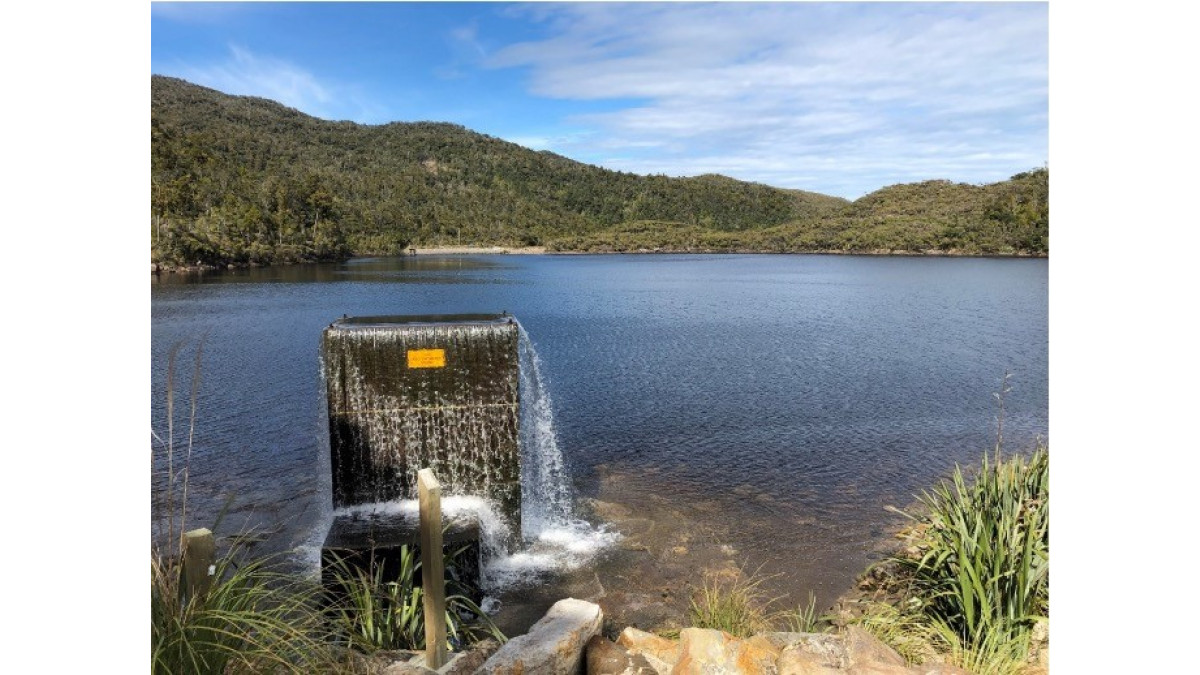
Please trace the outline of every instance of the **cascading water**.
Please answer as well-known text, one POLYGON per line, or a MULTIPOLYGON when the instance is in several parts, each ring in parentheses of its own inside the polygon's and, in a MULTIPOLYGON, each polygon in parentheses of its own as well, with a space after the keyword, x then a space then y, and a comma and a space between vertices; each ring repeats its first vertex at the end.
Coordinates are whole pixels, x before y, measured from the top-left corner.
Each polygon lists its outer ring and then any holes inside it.
POLYGON ((545 573, 570 570, 584 563, 600 550, 614 542, 618 536, 576 517, 569 470, 559 445, 554 422, 553 406, 541 360, 527 331, 518 323, 519 336, 521 395, 520 430, 523 547, 515 552, 496 555, 484 562, 484 588, 490 592, 536 579, 545 573))
POLYGON ((521 485, 523 496, 522 520, 524 537, 530 539, 550 529, 568 526, 573 520, 573 493, 563 455, 558 444, 551 399, 541 372, 541 361, 526 330, 518 322, 520 363, 520 379, 522 396, 520 442, 522 465, 521 485))
POLYGON ((415 472, 430 466, 443 484, 444 510, 449 519, 469 514, 479 524, 482 555, 482 587, 490 593, 554 571, 574 568, 616 537, 575 518, 569 473, 555 433, 553 409, 540 359, 526 330, 507 315, 461 315, 429 317, 368 317, 336 321, 325 333, 321 355, 328 400, 334 522, 373 520, 416 524, 415 472), (414 367, 413 353, 424 359, 435 351, 436 359, 414 367))

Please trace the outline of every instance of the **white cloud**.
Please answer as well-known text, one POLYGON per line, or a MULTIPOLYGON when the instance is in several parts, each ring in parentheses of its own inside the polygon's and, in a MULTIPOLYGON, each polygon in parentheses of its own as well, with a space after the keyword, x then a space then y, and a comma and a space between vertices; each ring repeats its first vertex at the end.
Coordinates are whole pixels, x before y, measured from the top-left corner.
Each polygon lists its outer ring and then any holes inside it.
POLYGON ((744 179, 824 191, 855 197, 888 184, 936 178, 978 182, 996 180, 1043 163, 1047 155, 1048 19, 1045 5, 784 3, 648 4, 585 3, 570 5, 539 5, 516 10, 548 26, 550 38, 506 46, 491 55, 490 68, 527 68, 529 90, 539 97, 623 102, 619 110, 576 117, 569 122, 594 131, 552 147, 555 151, 624 170, 684 175, 716 170, 744 179))
POLYGON ((323 119, 347 119, 362 122, 377 118, 380 112, 372 106, 363 104, 363 97, 343 87, 325 83, 308 70, 284 60, 256 54, 246 48, 230 45, 228 58, 218 63, 201 66, 190 65, 178 68, 179 77, 233 95, 250 95, 270 99, 323 119))

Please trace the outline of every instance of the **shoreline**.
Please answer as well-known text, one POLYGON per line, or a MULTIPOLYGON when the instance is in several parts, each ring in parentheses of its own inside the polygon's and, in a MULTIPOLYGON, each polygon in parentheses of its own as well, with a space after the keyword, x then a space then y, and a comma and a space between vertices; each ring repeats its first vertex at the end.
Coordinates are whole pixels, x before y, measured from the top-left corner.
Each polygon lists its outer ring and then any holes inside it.
POLYGON ((452 246, 422 247, 409 247, 415 251, 415 255, 463 255, 496 254, 537 255, 548 253, 545 246, 524 247, 517 247, 495 246, 488 247, 480 246, 452 246))
MULTIPOLYGON (((526 247, 493 246, 489 247, 469 246, 445 246, 441 247, 412 247, 416 254, 361 254, 351 256, 345 259, 381 257, 408 257, 436 255, 542 255, 565 256, 594 255, 829 255, 887 257, 1024 259, 1049 259, 1049 253, 979 253, 935 250, 923 251, 898 251, 888 250, 854 251, 830 250, 790 251, 735 250, 639 248, 632 250, 553 250, 544 246, 526 247)), ((226 270, 274 267, 339 261, 326 260, 271 263, 232 263, 225 265, 202 264, 175 266, 151 261, 151 274, 191 274, 226 270)))

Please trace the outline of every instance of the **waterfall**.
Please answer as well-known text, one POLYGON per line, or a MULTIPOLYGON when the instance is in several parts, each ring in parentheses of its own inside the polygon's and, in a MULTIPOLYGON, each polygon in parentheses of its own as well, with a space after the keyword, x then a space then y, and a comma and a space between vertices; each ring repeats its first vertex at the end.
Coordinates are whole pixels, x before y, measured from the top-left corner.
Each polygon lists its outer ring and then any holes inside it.
POLYGON ((522 512, 523 534, 527 540, 553 528, 567 526, 573 519, 573 492, 568 471, 558 443, 551 399, 542 372, 541 361, 526 330, 518 323, 519 334, 521 397, 522 401, 520 419, 520 445, 522 466, 521 487, 523 493, 522 512))
POLYGON ((415 476, 418 469, 431 467, 443 486, 444 508, 448 517, 471 514, 479 524, 482 554, 482 585, 489 592, 536 578, 541 574, 575 567, 616 537, 575 517, 570 474, 556 435, 553 407, 542 362, 527 331, 513 318, 506 315, 456 315, 450 316, 345 318, 332 324, 323 335, 322 357, 328 407, 334 530, 350 531, 365 519, 404 528, 416 526, 415 476))
POLYGON ((520 427, 523 547, 509 554, 502 554, 484 562, 484 589, 491 592, 536 581, 547 573, 568 571, 588 562, 596 553, 615 542, 619 536, 603 527, 597 528, 576 516, 569 467, 561 450, 555 427, 553 405, 542 362, 527 331, 518 323, 519 336, 521 399, 520 427))

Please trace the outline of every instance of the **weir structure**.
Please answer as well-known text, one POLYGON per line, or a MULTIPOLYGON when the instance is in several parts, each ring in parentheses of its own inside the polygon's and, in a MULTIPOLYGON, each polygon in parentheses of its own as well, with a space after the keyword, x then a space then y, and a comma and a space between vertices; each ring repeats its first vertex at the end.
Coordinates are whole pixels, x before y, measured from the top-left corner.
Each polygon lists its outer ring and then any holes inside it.
MULTIPOLYGON (((417 498, 417 471, 431 468, 446 495, 474 495, 490 500, 509 524, 510 531, 519 537, 521 512, 519 325, 507 314, 438 315, 345 317, 332 323, 323 333, 321 351, 327 398, 333 497, 335 518, 322 550, 323 568, 334 558, 370 558, 389 567, 402 545, 417 547, 416 521, 379 507, 381 503, 417 498)), ((474 542, 466 574, 479 577, 479 523, 452 520, 444 538, 447 546, 474 542)))

